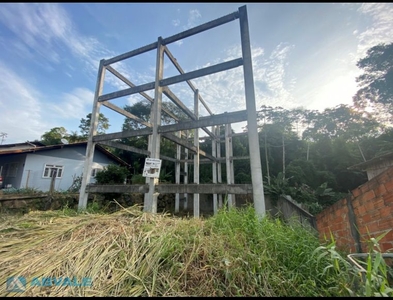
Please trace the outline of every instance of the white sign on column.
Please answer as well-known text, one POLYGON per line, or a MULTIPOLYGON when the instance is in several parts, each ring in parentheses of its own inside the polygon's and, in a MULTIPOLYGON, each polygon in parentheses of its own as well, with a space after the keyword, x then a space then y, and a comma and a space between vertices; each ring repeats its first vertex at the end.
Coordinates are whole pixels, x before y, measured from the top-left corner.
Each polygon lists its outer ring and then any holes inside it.
POLYGON ((162 161, 160 159, 150 158, 146 158, 143 173, 143 177, 155 178, 159 178, 159 175, 162 161))

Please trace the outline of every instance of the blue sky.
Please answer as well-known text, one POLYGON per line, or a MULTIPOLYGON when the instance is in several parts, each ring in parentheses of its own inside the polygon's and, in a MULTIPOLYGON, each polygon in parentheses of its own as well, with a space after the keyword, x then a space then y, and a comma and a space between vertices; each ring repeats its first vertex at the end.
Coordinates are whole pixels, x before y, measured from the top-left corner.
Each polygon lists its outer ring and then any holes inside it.
MULTIPOLYGON (((91 113, 99 62, 157 41, 158 37, 167 37, 234 12, 243 5, 247 6, 251 45, 257 110, 263 105, 324 110, 340 104, 351 104, 353 96, 358 88, 354 78, 361 73, 355 62, 366 54, 367 49, 379 43, 391 43, 393 39, 393 3, 373 3, 157 3, 0 3, 0 132, 8 135, 0 143, 6 144, 37 140, 53 127, 65 127, 68 132, 79 131, 80 119, 91 113)), ((239 21, 235 21, 168 45, 169 49, 185 72, 241 57, 239 21)), ((241 67, 191 80, 210 109, 215 114, 245 109, 243 73, 241 67)), ((156 51, 149 52, 112 65, 117 70, 137 85, 154 81, 156 51)), ((184 83, 169 87, 189 109, 193 111, 193 95, 184 83)), ((111 121, 108 133, 120 131, 125 117, 101 106, 101 111, 111 121)), ((108 72, 105 78, 104 93, 128 88, 108 72)), ((131 105, 143 99, 139 94, 110 101, 117 106, 131 105)), ((167 59, 164 66, 164 78, 179 74, 167 59)), ((234 131, 240 131, 245 124, 233 124, 234 131)), ((200 115, 208 114, 200 105, 200 115)), ((148 91, 149 96, 153 96, 153 91, 148 91)))

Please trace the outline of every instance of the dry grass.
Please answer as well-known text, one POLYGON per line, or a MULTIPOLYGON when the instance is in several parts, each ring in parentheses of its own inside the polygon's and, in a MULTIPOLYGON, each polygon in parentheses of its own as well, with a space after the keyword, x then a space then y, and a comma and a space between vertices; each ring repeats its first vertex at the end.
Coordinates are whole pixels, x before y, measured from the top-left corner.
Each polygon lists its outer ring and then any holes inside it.
POLYGON ((165 278, 158 278, 159 265, 163 262, 162 255, 166 242, 166 238, 178 224, 194 226, 203 224, 200 220, 187 220, 172 218, 161 214, 153 215, 146 213, 142 213, 139 207, 135 206, 112 214, 81 214, 74 216, 67 216, 53 212, 31 212, 21 217, 11 217, 5 218, 0 226, 0 274, 1 282, 5 283, 8 277, 15 276, 23 276, 28 280, 35 277, 74 277, 78 278, 89 277, 94 281, 92 287, 71 287, 67 286, 45 287, 27 287, 25 292, 7 292, 5 284, 0 286, 0 296, 7 296, 124 296, 149 296, 170 294, 172 282, 166 282, 165 278))
POLYGON ((134 206, 111 214, 65 213, 60 211, 32 212, 20 217, 2 216, 0 222, 0 296, 316 296, 324 295, 323 287, 318 287, 316 271, 310 256, 318 244, 311 233, 285 226, 278 221, 265 220, 259 223, 252 212, 223 212, 209 219, 177 218, 162 214, 151 214, 142 212, 140 207, 134 206), (6 290, 6 279, 12 276, 24 276, 29 283, 33 277, 92 278, 92 287, 53 286, 41 287, 27 285, 25 292, 11 292, 6 290))

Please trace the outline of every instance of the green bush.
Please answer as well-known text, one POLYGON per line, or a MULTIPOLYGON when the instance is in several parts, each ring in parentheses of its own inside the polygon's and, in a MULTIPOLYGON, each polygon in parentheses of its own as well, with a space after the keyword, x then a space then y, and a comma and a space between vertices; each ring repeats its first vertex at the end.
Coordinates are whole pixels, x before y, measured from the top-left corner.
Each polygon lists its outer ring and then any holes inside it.
POLYGON ((105 167, 104 168, 104 169, 96 174, 96 183, 99 184, 123 184, 126 180, 127 178, 130 174, 129 170, 125 167, 116 165, 109 165, 105 167))

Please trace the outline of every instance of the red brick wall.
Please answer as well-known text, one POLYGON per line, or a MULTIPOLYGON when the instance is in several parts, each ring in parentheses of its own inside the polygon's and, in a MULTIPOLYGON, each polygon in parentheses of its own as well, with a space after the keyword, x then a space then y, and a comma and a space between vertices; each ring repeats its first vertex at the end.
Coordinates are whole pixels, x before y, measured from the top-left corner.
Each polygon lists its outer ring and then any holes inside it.
POLYGON ((325 241, 325 237, 330 241, 330 234, 333 234, 338 249, 348 251, 352 253, 356 252, 356 237, 351 233, 350 224, 350 216, 347 201, 351 201, 360 238, 362 252, 367 252, 369 248, 367 242, 373 237, 375 238, 388 230, 392 230, 379 242, 382 252, 393 251, 393 167, 392 167, 352 191, 351 196, 346 199, 342 199, 315 216, 318 230, 321 241, 325 241))

